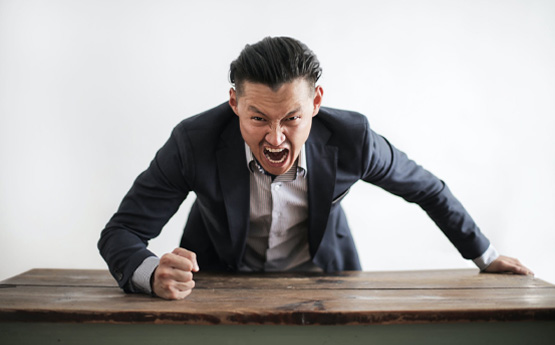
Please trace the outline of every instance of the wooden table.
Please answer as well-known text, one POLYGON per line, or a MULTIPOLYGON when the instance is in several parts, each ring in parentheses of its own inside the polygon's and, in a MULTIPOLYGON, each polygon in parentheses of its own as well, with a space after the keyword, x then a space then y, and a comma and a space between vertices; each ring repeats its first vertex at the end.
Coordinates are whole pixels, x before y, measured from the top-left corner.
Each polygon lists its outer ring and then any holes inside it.
POLYGON ((536 278, 512 275, 481 274, 476 270, 454 270, 387 272, 344 272, 332 274, 313 273, 245 274, 221 274, 201 273, 195 274, 196 288, 187 299, 180 301, 167 301, 143 295, 125 295, 106 270, 76 270, 34 269, 0 283, 0 344, 55 344, 72 343, 95 344, 163 344, 167 343, 208 344, 342 344, 444 344, 555 344, 555 286, 536 278))

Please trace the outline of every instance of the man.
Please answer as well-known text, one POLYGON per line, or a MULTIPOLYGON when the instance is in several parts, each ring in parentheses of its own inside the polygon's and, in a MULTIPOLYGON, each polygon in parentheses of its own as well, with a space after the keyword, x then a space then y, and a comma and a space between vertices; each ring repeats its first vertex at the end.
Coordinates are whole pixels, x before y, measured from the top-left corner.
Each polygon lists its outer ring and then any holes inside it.
POLYGON ((473 260, 482 271, 533 274, 517 260, 499 255, 462 206, 442 181, 410 160, 383 138, 371 130, 365 117, 357 113, 321 107, 324 89, 316 84, 322 72, 315 55, 303 44, 291 38, 280 37, 265 39, 253 45, 247 45, 230 69, 231 88, 229 102, 180 122, 145 172, 140 175, 103 231, 98 246, 114 277, 125 291, 150 293, 166 299, 183 299, 194 289, 193 273, 200 270, 259 271, 327 271, 360 270, 357 252, 340 202, 355 182, 363 179, 422 207, 436 223, 464 257, 473 260), (192 207, 179 248, 158 258, 146 248, 149 239, 155 238, 191 190, 198 196, 192 207))

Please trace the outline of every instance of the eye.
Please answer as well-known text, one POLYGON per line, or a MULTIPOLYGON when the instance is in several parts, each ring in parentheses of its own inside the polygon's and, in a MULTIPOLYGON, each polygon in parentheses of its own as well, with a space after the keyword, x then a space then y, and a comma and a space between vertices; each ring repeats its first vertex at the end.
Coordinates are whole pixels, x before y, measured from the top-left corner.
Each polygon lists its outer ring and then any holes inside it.
POLYGON ((292 121, 296 120, 300 118, 300 116, 293 116, 288 118, 287 117, 287 121, 292 121))
POLYGON ((265 121, 262 117, 254 116, 250 118, 253 120, 256 121, 265 121))

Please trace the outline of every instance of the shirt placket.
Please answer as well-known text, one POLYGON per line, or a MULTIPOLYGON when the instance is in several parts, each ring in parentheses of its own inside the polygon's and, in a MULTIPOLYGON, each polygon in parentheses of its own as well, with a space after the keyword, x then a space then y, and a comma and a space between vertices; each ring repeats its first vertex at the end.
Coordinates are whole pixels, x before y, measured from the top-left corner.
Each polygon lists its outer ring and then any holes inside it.
MULTIPOLYGON (((280 237, 283 235, 283 231, 282 227, 283 223, 282 219, 283 215, 282 213, 284 209, 282 193, 282 182, 272 182, 271 185, 271 189, 272 203, 271 207, 272 211, 272 217, 270 229, 269 234, 269 255, 272 256, 271 250, 279 244, 280 237)), ((268 257, 267 259, 273 259, 268 257)))

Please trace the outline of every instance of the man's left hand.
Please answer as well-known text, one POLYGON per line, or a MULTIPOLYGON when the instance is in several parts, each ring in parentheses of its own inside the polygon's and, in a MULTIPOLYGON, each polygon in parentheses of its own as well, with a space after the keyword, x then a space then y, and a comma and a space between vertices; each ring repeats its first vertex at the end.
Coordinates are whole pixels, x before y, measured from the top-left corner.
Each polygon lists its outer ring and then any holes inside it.
POLYGON ((520 263, 518 259, 505 256, 501 255, 488 266, 484 271, 490 273, 511 273, 523 275, 529 275, 533 276, 534 274, 532 271, 520 263))

